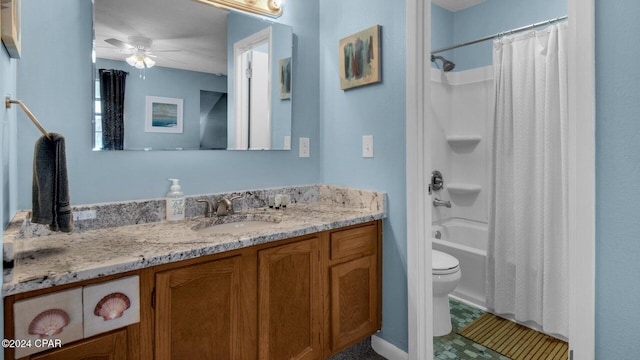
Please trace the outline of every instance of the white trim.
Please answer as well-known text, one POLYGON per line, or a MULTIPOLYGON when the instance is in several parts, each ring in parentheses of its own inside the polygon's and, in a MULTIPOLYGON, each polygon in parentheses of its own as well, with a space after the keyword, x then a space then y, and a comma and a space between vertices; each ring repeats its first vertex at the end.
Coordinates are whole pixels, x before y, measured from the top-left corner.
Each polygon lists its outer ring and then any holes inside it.
POLYGON ((398 348, 394 345, 379 337, 375 335, 371 335, 371 346, 374 351, 378 354, 389 360, 409 360, 409 355, 405 352, 398 348))
POLYGON ((569 215, 570 310, 569 319, 570 323, 569 332, 570 347, 573 351, 573 359, 595 360, 595 34, 595 19, 594 0, 568 0, 569 30, 569 133, 570 140, 569 199, 570 209, 574 209, 569 215))
MULTIPOLYGON (((570 190, 569 198, 571 210, 569 235, 570 259, 570 322, 569 337, 574 359, 591 360, 595 358, 595 127, 595 24, 594 0, 568 0, 569 30, 569 110, 570 132, 570 190)), ((432 317, 430 256, 424 254, 431 249, 431 238, 423 236, 430 233, 430 216, 431 208, 427 206, 425 173, 429 170, 431 152, 429 144, 427 115, 430 107, 429 82, 425 80, 424 62, 428 64, 430 44, 430 11, 431 1, 407 0, 406 8, 407 22, 406 114, 407 188, 407 259, 409 347, 409 358, 414 359, 430 359, 433 355, 432 330, 430 326, 432 317)))
POLYGON ((427 174, 431 166, 429 137, 426 132, 426 111, 430 98, 429 87, 430 67, 429 57, 430 41, 430 1, 407 0, 406 7, 407 30, 406 45, 407 52, 406 75, 406 136, 407 230, 407 270, 408 292, 408 353, 411 360, 429 359, 433 357, 432 299, 431 272, 431 239, 426 235, 431 233, 431 221, 423 221, 431 218, 431 206, 427 200, 427 174))

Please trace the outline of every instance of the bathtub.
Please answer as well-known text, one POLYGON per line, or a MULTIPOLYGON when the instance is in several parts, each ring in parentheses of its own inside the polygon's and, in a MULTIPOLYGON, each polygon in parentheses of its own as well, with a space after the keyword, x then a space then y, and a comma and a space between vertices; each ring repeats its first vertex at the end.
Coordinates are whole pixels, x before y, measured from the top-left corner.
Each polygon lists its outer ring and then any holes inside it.
POLYGON ((433 235, 432 244, 432 248, 449 254, 457 258, 460 262, 461 274, 461 281, 452 295, 460 299, 471 303, 486 310, 487 306, 485 291, 486 270, 485 266, 487 254, 487 249, 488 233, 486 224, 460 219, 455 219, 439 224, 432 224, 432 231, 435 236, 436 231, 440 231, 442 239, 437 239, 433 235))

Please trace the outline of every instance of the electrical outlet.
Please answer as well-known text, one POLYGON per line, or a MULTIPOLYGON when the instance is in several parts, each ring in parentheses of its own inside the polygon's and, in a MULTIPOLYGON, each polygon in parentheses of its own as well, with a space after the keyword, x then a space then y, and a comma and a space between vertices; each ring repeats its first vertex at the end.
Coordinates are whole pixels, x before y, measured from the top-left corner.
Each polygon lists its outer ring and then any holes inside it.
POLYGON ((310 139, 308 138, 300 138, 299 141, 299 157, 303 158, 307 158, 310 157, 310 139))
POLYGON ((365 158, 372 158, 374 157, 373 148, 373 135, 364 135, 362 138, 362 157, 365 158))
POLYGON ((73 212, 73 219, 74 221, 78 221, 94 219, 97 217, 96 210, 85 210, 83 211, 77 211, 73 212))

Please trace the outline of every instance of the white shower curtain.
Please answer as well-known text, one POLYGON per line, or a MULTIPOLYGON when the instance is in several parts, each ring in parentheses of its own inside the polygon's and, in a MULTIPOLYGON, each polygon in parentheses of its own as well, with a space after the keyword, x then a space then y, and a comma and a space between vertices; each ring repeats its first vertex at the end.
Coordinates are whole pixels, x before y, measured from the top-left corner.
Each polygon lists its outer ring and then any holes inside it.
POLYGON ((492 134, 491 181, 489 208, 489 233, 487 291, 487 302, 498 314, 513 314, 516 320, 523 322, 533 321, 546 332, 568 337, 568 209, 567 116, 568 87, 567 74, 566 23, 539 31, 511 36, 495 41, 493 53, 496 103, 492 134))

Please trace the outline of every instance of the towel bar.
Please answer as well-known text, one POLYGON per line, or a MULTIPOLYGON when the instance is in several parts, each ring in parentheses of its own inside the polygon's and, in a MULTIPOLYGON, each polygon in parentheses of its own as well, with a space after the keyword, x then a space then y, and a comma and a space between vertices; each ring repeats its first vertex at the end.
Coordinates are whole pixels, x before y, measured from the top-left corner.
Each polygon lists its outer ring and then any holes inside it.
POLYGON ((12 100, 8 95, 5 99, 5 105, 7 109, 11 109, 11 104, 18 104, 23 110, 30 119, 39 130, 48 140, 52 140, 52 138, 37 119, 35 116, 21 100, 12 100))

